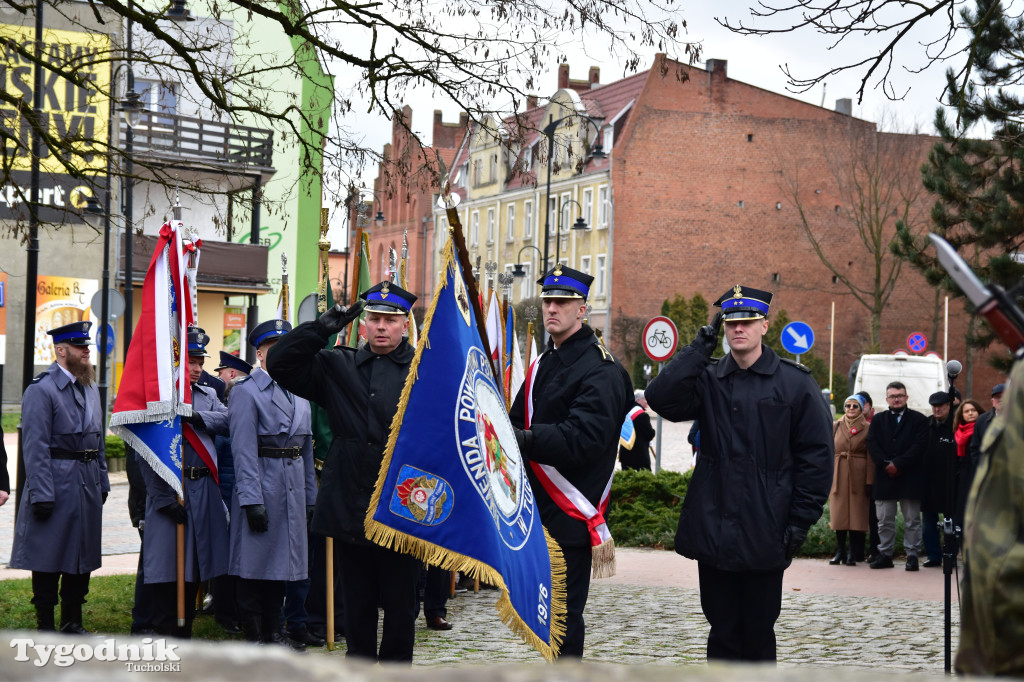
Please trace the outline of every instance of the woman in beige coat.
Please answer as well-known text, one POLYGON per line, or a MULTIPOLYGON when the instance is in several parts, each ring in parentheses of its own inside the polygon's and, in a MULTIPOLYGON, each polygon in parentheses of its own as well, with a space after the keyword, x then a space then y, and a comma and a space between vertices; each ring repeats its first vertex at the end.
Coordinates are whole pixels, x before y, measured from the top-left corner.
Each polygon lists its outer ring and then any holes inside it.
POLYGON ((869 517, 870 493, 874 475, 874 466, 867 450, 866 440, 869 425, 864 415, 864 398, 855 394, 844 400, 844 416, 834 423, 835 460, 833 482, 830 498, 830 527, 836 532, 837 552, 829 564, 853 566, 858 553, 863 551, 865 533, 869 528, 869 517), (847 534, 851 540, 847 551, 847 534))

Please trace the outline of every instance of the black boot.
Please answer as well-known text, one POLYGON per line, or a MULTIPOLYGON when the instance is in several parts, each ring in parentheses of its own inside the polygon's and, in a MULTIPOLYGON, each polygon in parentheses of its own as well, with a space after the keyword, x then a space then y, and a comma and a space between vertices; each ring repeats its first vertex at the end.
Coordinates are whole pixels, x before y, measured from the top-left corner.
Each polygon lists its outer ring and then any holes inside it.
POLYGON ((37 624, 37 631, 55 631, 54 612, 53 606, 36 606, 37 624))
POLYGON ((850 531, 850 544, 848 553, 846 558, 845 565, 850 566, 855 566, 858 560, 863 558, 863 550, 865 539, 865 533, 857 531, 850 531))
POLYGON ((255 643, 263 643, 262 632, 262 618, 258 615, 245 614, 242 620, 243 629, 246 640, 255 643))
POLYGON ((837 543, 837 551, 834 557, 829 562, 830 565, 838 565, 842 563, 846 556, 846 545, 847 531, 840 531, 835 531, 837 543))
POLYGON ((67 634, 75 634, 84 635, 90 633, 83 627, 82 620, 82 603, 76 603, 72 604, 67 602, 61 602, 61 632, 67 634))

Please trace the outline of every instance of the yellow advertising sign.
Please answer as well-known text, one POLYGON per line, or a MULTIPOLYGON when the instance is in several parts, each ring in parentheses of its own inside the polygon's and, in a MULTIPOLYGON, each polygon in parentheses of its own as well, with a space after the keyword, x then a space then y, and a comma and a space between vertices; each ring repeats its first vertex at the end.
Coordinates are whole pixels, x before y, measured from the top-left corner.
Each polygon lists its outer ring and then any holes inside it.
MULTIPOLYGON (((89 175, 104 175, 106 167, 105 153, 109 139, 109 98, 112 54, 109 35, 44 28, 42 55, 49 66, 43 69, 42 103, 43 115, 50 134, 64 141, 67 149, 56 154, 44 145, 40 158, 40 171, 46 177, 41 186, 40 203, 61 211, 68 207, 79 210, 84 207, 86 198, 92 191, 86 183, 70 180, 68 169, 96 172, 89 175)), ((9 181, 0 188, 0 217, 11 217, 8 212, 21 202, 15 182, 28 197, 27 175, 31 167, 31 128, 18 109, 5 102, 0 105, 0 124, 3 128, 2 157, 11 169, 9 181)), ((0 42, 4 56, 0 63, 0 86, 7 95, 20 98, 30 110, 33 105, 34 63, 24 55, 35 51, 34 27, 0 24, 0 42)))
MULTIPOLYGON (((91 310, 90 301, 99 288, 99 280, 52 276, 38 276, 36 294, 37 298, 34 361, 35 365, 48 365, 55 360, 52 340, 47 331, 73 322, 87 320, 97 321, 91 310)), ((92 355, 94 364, 98 357, 97 353, 92 355)))

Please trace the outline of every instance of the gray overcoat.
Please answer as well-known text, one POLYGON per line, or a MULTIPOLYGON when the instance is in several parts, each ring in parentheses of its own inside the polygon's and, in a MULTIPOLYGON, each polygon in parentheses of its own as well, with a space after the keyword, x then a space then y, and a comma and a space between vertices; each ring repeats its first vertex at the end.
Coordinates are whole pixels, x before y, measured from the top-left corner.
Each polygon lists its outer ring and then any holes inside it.
POLYGON ((231 445, 236 477, 231 512, 229 573, 243 578, 293 581, 307 578, 307 548, 306 507, 315 503, 317 492, 312 450, 311 413, 308 401, 292 395, 280 386, 260 367, 234 386, 230 395, 229 406, 231 445), (269 531, 256 534, 250 530, 243 505, 265 504, 269 521, 269 531), (274 448, 301 447, 301 459, 258 457, 260 446, 274 448))
POLYGON ((23 451, 26 475, 25 490, 19 501, 20 507, 9 567, 43 572, 86 573, 101 567, 102 494, 109 491, 99 394, 95 384, 80 391, 77 384, 55 362, 29 385, 24 394, 22 405, 23 451), (90 462, 51 458, 51 447, 74 451, 98 449, 98 456, 90 462), (37 520, 30 505, 41 501, 53 501, 53 515, 46 521, 37 520))
MULTIPOLYGON (((227 512, 218 486, 211 475, 197 479, 184 481, 184 497, 187 519, 185 526, 185 581, 195 582, 226 574, 229 556, 227 512)), ((143 570, 146 584, 176 581, 176 523, 167 515, 157 510, 178 502, 174 490, 140 457, 140 468, 145 479, 147 496, 143 540, 143 570)), ((212 459, 216 462, 216 450, 212 446, 214 435, 227 435, 229 423, 227 408, 220 402, 212 388, 192 385, 193 408, 203 419, 206 434, 210 437, 212 459)), ((207 467, 189 442, 183 438, 183 466, 188 467, 207 467)))

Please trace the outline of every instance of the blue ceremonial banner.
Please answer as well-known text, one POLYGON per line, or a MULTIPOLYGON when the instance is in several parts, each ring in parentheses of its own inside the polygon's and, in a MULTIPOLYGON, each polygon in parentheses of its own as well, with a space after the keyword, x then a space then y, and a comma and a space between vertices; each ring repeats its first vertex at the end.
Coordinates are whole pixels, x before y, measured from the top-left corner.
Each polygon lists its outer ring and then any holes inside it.
POLYGON ((560 550, 543 528, 499 385, 495 380, 478 330, 475 316, 450 236, 444 251, 443 275, 426 315, 410 372, 392 425, 382 467, 365 522, 367 537, 375 542, 449 570, 462 570, 499 588, 500 594, 496 607, 503 622, 549 660, 554 660, 564 634, 565 602, 565 566, 560 550))

